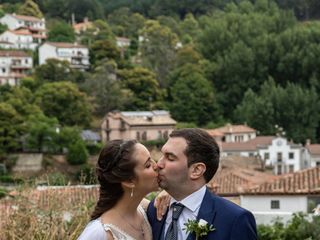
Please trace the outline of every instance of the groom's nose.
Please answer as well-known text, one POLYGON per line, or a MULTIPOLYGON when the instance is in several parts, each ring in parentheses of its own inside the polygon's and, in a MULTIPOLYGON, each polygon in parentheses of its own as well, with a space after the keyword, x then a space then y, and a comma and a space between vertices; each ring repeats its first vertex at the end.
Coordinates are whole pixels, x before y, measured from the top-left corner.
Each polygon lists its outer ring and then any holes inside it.
POLYGON ((164 167, 164 161, 163 160, 164 156, 163 156, 158 160, 157 165, 159 169, 160 167, 160 169, 164 167))

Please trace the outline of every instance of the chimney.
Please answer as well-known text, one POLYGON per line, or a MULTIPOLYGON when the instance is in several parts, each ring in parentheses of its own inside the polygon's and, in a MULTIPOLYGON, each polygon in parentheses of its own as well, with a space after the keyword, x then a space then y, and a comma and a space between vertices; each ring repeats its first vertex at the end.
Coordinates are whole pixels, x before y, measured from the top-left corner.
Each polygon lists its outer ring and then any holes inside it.
POLYGON ((71 24, 72 26, 75 25, 75 15, 76 14, 72 13, 71 20, 71 24))
POLYGON ((309 146, 311 144, 311 140, 309 139, 307 139, 306 142, 306 146, 309 146))

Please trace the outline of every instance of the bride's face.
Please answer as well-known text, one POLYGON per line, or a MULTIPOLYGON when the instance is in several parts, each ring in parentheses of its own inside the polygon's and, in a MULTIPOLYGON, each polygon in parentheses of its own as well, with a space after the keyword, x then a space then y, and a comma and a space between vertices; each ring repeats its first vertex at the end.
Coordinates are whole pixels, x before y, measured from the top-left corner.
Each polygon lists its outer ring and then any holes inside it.
POLYGON ((157 169, 157 165, 153 159, 151 159, 150 153, 147 148, 143 145, 139 143, 135 144, 135 149, 133 154, 133 158, 137 162, 136 166, 134 170, 136 175, 135 186, 135 190, 140 191, 144 194, 147 194, 153 191, 159 190, 158 189, 158 183, 157 179, 158 175, 157 169))

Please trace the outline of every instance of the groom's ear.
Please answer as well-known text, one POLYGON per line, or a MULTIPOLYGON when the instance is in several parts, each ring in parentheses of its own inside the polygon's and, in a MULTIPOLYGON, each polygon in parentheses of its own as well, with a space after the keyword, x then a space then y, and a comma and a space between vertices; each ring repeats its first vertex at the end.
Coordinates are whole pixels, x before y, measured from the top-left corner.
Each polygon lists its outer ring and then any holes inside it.
POLYGON ((191 165, 189 169, 190 169, 190 177, 192 180, 196 180, 197 179, 202 178, 206 170, 206 165, 204 163, 198 162, 200 163, 195 163, 191 165))

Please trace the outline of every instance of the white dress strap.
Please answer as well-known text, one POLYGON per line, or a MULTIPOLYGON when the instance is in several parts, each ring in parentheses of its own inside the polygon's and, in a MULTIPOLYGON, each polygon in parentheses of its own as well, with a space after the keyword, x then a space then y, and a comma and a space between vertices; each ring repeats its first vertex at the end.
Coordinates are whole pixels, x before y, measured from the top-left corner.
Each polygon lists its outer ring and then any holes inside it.
POLYGON ((103 224, 102 222, 103 227, 106 232, 110 232, 115 240, 137 240, 135 239, 121 229, 116 226, 112 224, 103 224))
MULTIPOLYGON (((99 219, 103 227, 106 232, 110 232, 115 240, 137 240, 131 236, 119 227, 113 224, 107 223, 103 223, 102 224, 101 219, 99 219)), ((143 216, 145 224, 147 227, 147 229, 152 236, 152 232, 151 227, 148 221, 148 219, 146 213, 141 205, 139 205, 138 208, 138 210, 143 216)))

